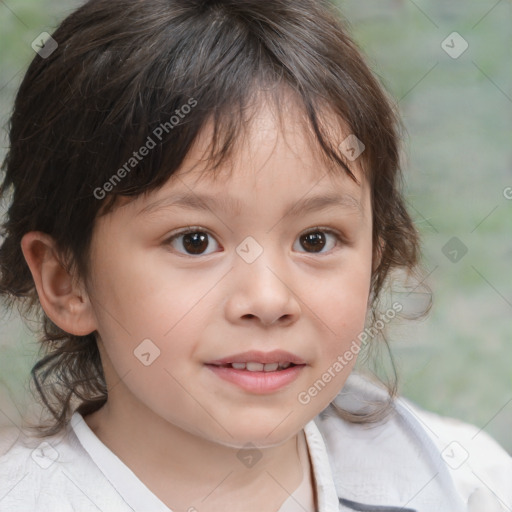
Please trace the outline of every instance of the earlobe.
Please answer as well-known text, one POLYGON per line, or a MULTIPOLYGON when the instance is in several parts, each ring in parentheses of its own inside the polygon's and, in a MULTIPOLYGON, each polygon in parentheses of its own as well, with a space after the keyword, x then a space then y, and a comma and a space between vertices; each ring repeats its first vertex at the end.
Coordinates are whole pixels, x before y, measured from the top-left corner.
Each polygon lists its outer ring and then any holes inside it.
POLYGON ((89 334, 96 329, 94 313, 88 296, 81 282, 76 282, 60 260, 53 237, 43 232, 32 231, 24 235, 21 242, 21 248, 34 280, 41 305, 48 317, 59 327, 68 333, 81 336, 89 334))

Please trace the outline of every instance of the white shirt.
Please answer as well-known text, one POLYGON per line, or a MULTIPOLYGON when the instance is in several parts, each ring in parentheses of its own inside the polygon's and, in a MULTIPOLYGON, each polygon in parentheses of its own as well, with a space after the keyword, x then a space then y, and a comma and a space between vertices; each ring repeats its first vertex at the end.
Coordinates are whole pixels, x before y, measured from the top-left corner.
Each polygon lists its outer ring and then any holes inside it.
MULTIPOLYGON (((486 434, 475 427, 427 413, 403 399, 394 400, 389 418, 374 425, 348 423, 335 414, 335 405, 356 412, 385 397, 384 391, 353 373, 333 403, 304 427, 305 444, 301 445, 301 460, 310 457, 319 512, 377 511, 382 512, 460 512, 471 510, 482 512, 512 511, 512 458, 486 434)), ((0 458, 0 512, 131 512, 172 512, 157 496, 152 493, 122 461, 101 442, 78 413, 74 413, 67 430, 44 440, 18 436, 0 458)), ((308 511, 312 494, 305 474, 302 483, 283 504, 279 512, 308 511)), ((14 429, 5 429, 2 435, 4 439, 13 434, 14 429)))

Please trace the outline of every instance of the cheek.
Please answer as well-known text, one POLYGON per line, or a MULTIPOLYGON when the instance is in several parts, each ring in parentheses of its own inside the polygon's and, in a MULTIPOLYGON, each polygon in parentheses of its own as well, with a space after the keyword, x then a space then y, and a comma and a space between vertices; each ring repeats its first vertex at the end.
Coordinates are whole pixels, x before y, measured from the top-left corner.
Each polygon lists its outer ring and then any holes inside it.
MULTIPOLYGON (((176 424, 180 424, 180 416, 195 418, 198 425, 204 424, 204 412, 184 391, 190 384, 192 368, 190 364, 201 329, 196 314, 202 309, 198 298, 207 293, 212 284, 188 273, 186 280, 168 265, 163 265, 155 259, 148 261, 147 255, 143 265, 139 265, 137 257, 132 253, 129 258, 117 260, 115 265, 103 267, 105 277, 97 287, 97 299, 101 306, 97 305, 98 328, 105 352, 104 363, 107 367, 105 373, 110 375, 110 399, 119 396, 123 400, 132 400, 132 396, 150 410, 176 424), (171 412, 180 411, 179 416, 171 412)), ((188 425, 187 430, 194 430, 194 426, 188 425)), ((201 433, 199 426, 196 433, 201 433)))
POLYGON ((316 404, 323 402, 318 406, 323 407, 327 405, 331 397, 337 394, 355 365, 360 349, 360 343, 359 338, 364 329, 368 306, 369 291, 371 279, 371 256, 359 253, 337 272, 333 272, 315 287, 311 300, 312 315, 319 329, 318 350, 318 356, 317 363, 314 368, 315 379, 320 379, 327 389, 314 400, 316 404))
POLYGON ((199 272, 186 272, 175 268, 167 261, 165 252, 161 250, 132 252, 124 253, 118 252, 118 257, 113 260, 106 260, 101 268, 99 267, 96 274, 95 295, 101 305, 98 309, 105 325, 111 325, 114 329, 132 333, 132 337, 149 337, 164 338, 175 329, 179 327, 180 320, 188 315, 198 303, 200 297, 206 294, 214 282, 212 277, 204 276, 199 272))
POLYGON ((314 293, 316 312, 321 319, 325 318, 325 322, 329 328, 331 335, 344 339, 350 330, 363 328, 367 311, 371 276, 370 262, 367 266, 362 259, 359 263, 340 270, 337 276, 335 273, 327 277, 322 287, 317 287, 314 293))
POLYGON ((131 383, 146 390, 168 388, 172 381, 166 369, 179 379, 187 367, 182 363, 192 359, 203 328, 201 322, 206 321, 203 309, 208 294, 219 280, 218 276, 199 271, 184 271, 170 265, 164 252, 156 251, 138 255, 134 250, 127 252, 117 251, 116 257, 110 252, 110 259, 104 259, 96 269, 94 291, 95 306, 99 333, 113 368, 118 376, 129 374, 131 383), (151 363, 146 368, 145 363, 151 363))
POLYGON ((317 352, 316 363, 312 365, 310 377, 296 397, 305 414, 314 416, 324 409, 342 389, 356 362, 360 351, 359 336, 364 329, 367 311, 371 273, 363 257, 357 265, 352 265, 344 271, 332 275, 317 287, 311 298, 311 315, 317 327, 317 352))

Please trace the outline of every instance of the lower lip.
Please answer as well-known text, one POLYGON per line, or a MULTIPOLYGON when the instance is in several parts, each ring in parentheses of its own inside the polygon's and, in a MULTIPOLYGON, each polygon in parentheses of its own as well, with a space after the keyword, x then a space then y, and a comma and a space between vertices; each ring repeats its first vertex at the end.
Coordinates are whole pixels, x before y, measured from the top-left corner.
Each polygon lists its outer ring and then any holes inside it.
POLYGON ((267 372, 261 371, 252 372, 247 370, 239 370, 229 367, 223 367, 207 364, 206 366, 218 376, 222 379, 232 383, 247 391, 257 394, 264 394, 279 390, 296 379, 305 365, 296 365, 283 370, 267 372))

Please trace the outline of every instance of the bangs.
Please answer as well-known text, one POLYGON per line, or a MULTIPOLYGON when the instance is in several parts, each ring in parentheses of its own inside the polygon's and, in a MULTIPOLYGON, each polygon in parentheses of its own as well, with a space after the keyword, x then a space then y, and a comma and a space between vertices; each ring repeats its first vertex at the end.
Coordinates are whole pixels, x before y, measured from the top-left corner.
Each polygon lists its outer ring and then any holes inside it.
MULTIPOLYGON (((177 158, 177 150, 184 142, 173 141, 171 134, 166 132, 164 122, 158 124, 152 133, 140 135, 134 146, 139 148, 138 153, 145 147, 147 155, 140 161, 131 154, 123 165, 119 167, 122 178, 112 175, 108 180, 112 186, 112 191, 105 200, 102 215, 114 209, 118 196, 130 197, 148 194, 168 182, 179 169, 188 153, 204 134, 208 133, 208 140, 200 162, 205 164, 198 178, 217 179, 220 168, 224 177, 232 171, 231 158, 242 149, 243 143, 248 140, 254 127, 253 120, 263 106, 269 106, 282 134, 285 130, 284 123, 292 121, 298 125, 304 135, 308 145, 304 150, 310 150, 322 164, 325 170, 330 173, 346 172, 353 180, 358 182, 338 148, 339 143, 347 134, 346 126, 336 118, 328 117, 326 108, 309 110, 289 87, 281 86, 263 90, 259 86, 245 96, 239 98, 240 104, 226 106, 224 111, 216 110, 213 114, 198 119, 198 114, 190 112, 182 122, 185 126, 172 123, 178 115, 171 116, 167 128, 169 132, 174 129, 188 131, 187 144, 188 150, 177 158), (133 163, 134 170, 129 169, 133 163)), ((198 101, 192 97, 192 105, 198 101)))
MULTIPOLYGON (((207 25, 208 29, 200 34, 187 34, 186 41, 176 40, 156 54, 147 55, 144 67, 130 78, 132 55, 101 63, 109 69, 119 61, 124 63, 116 72, 127 85, 120 94, 115 82, 102 87, 102 109, 111 108, 111 112, 98 126, 88 148, 98 152, 107 145, 112 149, 109 165, 103 164, 90 191, 107 183, 112 185, 102 207, 102 215, 112 210, 118 196, 136 196, 151 192, 166 183, 178 169, 200 135, 207 129, 211 135, 209 147, 204 156, 207 163, 207 171, 215 180, 217 169, 227 162, 241 142, 250 135, 252 120, 264 103, 271 106, 279 125, 283 126, 285 112, 292 108, 294 119, 302 126, 311 150, 322 160, 329 172, 344 172, 357 181, 338 146, 345 136, 355 131, 347 117, 345 87, 337 80, 323 81, 315 73, 298 72, 298 64, 279 62, 276 49, 246 28, 242 22, 233 23, 233 18, 216 13, 216 21, 207 25), (209 59, 197 59, 197 55, 206 55, 209 59)), ((200 27, 206 24, 187 20, 191 27, 200 27)), ((202 16, 207 19, 212 13, 204 12, 202 16)), ((369 160, 364 153, 361 161, 369 160)))

